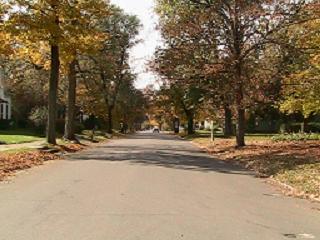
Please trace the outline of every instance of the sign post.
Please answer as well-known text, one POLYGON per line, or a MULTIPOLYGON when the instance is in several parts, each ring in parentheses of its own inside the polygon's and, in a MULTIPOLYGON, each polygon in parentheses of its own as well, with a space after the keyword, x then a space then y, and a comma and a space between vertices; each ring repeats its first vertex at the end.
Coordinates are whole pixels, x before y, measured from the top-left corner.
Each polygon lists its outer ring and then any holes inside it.
POLYGON ((215 122, 211 121, 211 142, 214 142, 214 123, 215 122))

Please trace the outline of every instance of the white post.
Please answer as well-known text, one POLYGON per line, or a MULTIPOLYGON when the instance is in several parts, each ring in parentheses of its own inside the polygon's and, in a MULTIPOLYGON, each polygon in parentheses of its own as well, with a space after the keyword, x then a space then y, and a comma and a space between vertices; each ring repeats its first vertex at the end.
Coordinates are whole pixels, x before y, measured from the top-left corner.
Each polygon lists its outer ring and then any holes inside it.
POLYGON ((214 142, 214 123, 215 122, 211 121, 211 142, 214 142))

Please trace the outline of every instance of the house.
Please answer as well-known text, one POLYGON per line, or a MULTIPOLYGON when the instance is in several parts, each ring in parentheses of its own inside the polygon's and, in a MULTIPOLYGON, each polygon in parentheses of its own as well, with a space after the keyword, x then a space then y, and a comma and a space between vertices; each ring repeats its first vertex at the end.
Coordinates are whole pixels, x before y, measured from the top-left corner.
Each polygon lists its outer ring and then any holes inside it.
POLYGON ((0 70, 0 120, 10 120, 11 118, 11 109, 12 105, 11 98, 6 94, 5 83, 4 85, 5 77, 4 71, 1 67, 0 70))

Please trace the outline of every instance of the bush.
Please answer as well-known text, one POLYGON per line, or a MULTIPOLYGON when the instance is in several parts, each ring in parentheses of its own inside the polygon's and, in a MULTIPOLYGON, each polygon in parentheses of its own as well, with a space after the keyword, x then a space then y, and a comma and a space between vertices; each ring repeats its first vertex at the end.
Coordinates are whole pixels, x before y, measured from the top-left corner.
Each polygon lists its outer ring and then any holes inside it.
POLYGON ((313 132, 316 133, 320 133, 320 123, 318 122, 312 122, 310 123, 309 123, 307 127, 307 131, 313 132))
POLYGON ((282 134, 274 136, 272 138, 273 141, 299 141, 316 140, 320 140, 320 134, 310 133, 294 133, 290 134, 282 134))
MULTIPOLYGON (((290 123, 286 124, 285 128, 286 132, 295 133, 299 133, 301 130, 302 123, 294 122, 295 123, 290 123)), ((307 124, 305 131, 307 132, 320 133, 320 123, 316 122, 311 122, 307 124)))
POLYGON ((0 130, 6 130, 10 128, 11 126, 11 120, 1 119, 0 122, 0 130))
POLYGON ((85 128, 83 124, 78 122, 75 124, 75 133, 79 134, 82 133, 83 130, 85 130, 85 128))
POLYGON ((56 120, 56 132, 60 134, 64 134, 65 126, 65 120, 63 119, 60 119, 56 120))
MULTIPOLYGON (((29 118, 29 120, 36 129, 37 133, 45 134, 46 130, 48 115, 48 111, 47 107, 35 107, 31 112, 29 118)), ((63 119, 60 119, 56 120, 56 132, 60 134, 64 134, 65 128, 65 120, 63 119)), ((77 133, 81 133, 85 128, 83 124, 76 122, 75 125, 75 132, 77 133)))
MULTIPOLYGON (((65 120, 63 119, 58 119, 56 122, 56 129, 57 133, 62 134, 64 134, 65 130, 65 120)), ((83 124, 79 123, 80 122, 75 122, 75 126, 74 127, 75 133, 80 133, 85 129, 83 124)))
MULTIPOLYGON (((63 119, 58 119, 56 122, 57 126, 56 124, 56 129, 57 133, 62 134, 64 134, 65 130, 65 120, 63 119)), ((85 129, 83 124, 79 123, 80 122, 76 122, 75 121, 74 126, 75 133, 80 133, 85 129)))
POLYGON ((29 116, 29 119, 38 132, 42 134, 45 133, 48 115, 48 111, 47 107, 41 106, 43 107, 37 107, 33 108, 29 116))
POLYGON ((102 121, 102 120, 92 116, 91 115, 88 119, 84 120, 83 125, 86 130, 91 130, 95 126, 96 129, 102 129, 102 128, 105 124, 104 125, 104 121, 102 121))

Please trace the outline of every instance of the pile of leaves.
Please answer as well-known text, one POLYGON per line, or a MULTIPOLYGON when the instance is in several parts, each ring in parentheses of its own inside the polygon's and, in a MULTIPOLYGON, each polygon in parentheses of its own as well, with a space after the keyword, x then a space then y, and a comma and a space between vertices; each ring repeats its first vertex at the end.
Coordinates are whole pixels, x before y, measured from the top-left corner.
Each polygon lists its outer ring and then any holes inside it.
POLYGON ((20 152, 14 153, 0 153, 0 181, 1 181, 19 171, 28 169, 37 166, 44 164, 47 161, 56 160, 60 158, 59 153, 72 153, 80 151, 88 146, 82 144, 70 143, 71 144, 60 145, 53 147, 48 147, 38 151, 32 151, 28 150, 20 152))
POLYGON ((69 143, 71 144, 62 145, 58 147, 61 152, 64 152, 71 153, 80 151, 86 148, 87 146, 87 145, 75 143, 69 143))
POLYGON ((217 139, 213 144, 207 139, 194 139, 195 142, 207 150, 218 159, 234 162, 254 171, 258 177, 272 178, 273 179, 284 185, 292 187, 291 190, 295 190, 289 194, 307 197, 314 199, 320 199, 320 141, 307 141, 303 142, 299 141, 295 142, 276 142, 269 140, 250 141, 246 147, 240 148, 234 147, 234 141, 231 139, 217 139))
POLYGON ((11 153, 1 153, 0 156, 0 181, 13 174, 18 171, 25 170, 30 168, 34 166, 38 166, 43 164, 44 162, 58 159, 58 156, 50 153, 40 152, 42 151, 25 151, 27 152, 11 153))

